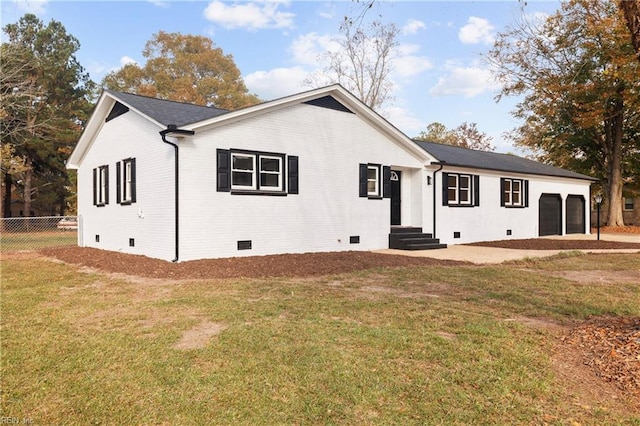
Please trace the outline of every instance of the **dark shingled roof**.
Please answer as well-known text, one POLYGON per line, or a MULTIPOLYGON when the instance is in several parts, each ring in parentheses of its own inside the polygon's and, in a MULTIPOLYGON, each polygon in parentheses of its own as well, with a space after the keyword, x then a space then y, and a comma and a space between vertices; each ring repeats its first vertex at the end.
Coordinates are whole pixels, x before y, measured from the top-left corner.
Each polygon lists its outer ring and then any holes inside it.
POLYGON ((229 112, 228 110, 191 104, 165 100, 109 90, 105 90, 110 94, 124 103, 157 121, 165 126, 174 124, 178 127, 215 117, 229 112))
POLYGON ((596 181, 596 179, 588 176, 520 157, 514 155, 474 150, 431 142, 413 140, 417 145, 436 158, 447 165, 498 171, 571 178, 596 181))

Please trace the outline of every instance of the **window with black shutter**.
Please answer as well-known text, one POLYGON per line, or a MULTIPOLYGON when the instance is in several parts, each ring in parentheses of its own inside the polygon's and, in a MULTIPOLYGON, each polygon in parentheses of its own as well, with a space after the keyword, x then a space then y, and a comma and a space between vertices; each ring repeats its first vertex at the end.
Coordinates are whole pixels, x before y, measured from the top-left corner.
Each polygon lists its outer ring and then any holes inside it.
POLYGON ((529 184, 528 180, 508 178, 500 178, 500 202, 502 207, 519 208, 528 207, 528 190, 529 184))
POLYGON ((108 165, 104 165, 97 168, 93 169, 93 204, 99 207, 106 206, 109 202, 109 174, 108 165))
POLYGON ((444 206, 459 207, 472 207, 480 205, 480 177, 477 175, 453 173, 443 173, 442 194, 442 203, 444 206))

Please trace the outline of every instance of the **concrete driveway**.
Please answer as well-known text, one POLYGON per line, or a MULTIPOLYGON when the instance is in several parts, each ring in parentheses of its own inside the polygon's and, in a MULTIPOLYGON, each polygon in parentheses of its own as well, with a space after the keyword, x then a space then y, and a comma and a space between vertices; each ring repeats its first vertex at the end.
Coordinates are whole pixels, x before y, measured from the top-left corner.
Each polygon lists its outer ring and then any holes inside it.
MULTIPOLYGON (((580 251, 586 253, 640 253, 640 251, 635 249, 610 249, 606 250, 600 249, 576 250, 520 250, 501 248, 459 245, 450 245, 445 249, 411 251, 392 249, 379 250, 375 252, 418 257, 427 257, 436 259, 465 261, 477 264, 496 264, 508 261, 528 258, 547 257, 563 252, 572 251, 580 251)), ((640 243, 640 235, 628 234, 601 234, 601 240, 640 243)), ((571 234, 571 235, 547 237, 546 238, 562 239, 573 240, 577 239, 596 240, 596 234, 571 234)))

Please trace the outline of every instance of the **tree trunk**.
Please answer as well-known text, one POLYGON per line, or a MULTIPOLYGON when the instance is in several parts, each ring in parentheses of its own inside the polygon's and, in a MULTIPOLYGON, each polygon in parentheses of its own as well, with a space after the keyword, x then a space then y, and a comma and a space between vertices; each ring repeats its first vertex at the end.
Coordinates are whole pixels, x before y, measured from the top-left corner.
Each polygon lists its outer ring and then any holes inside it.
POLYGON ((2 203, 3 207, 3 217, 7 218, 11 216, 11 193, 13 184, 12 177, 9 173, 4 173, 4 191, 2 203))
MULTIPOLYGON (((33 169, 33 164, 31 158, 27 158, 25 162, 26 168, 24 172, 24 187, 23 191, 24 209, 24 217, 29 218, 31 215, 31 207, 32 201, 31 197, 33 169)), ((28 219, 27 218, 25 224, 28 230, 30 224, 28 219)))
POLYGON ((617 3, 625 16, 630 33, 632 42, 638 58, 640 61, 640 0, 621 0, 617 3))
POLYGON ((622 199, 623 190, 622 167, 622 145, 624 109, 624 102, 622 96, 623 87, 619 87, 617 95, 611 102, 610 114, 605 119, 606 135, 610 148, 607 154, 609 155, 608 162, 607 178, 608 200, 608 226, 624 226, 622 199))

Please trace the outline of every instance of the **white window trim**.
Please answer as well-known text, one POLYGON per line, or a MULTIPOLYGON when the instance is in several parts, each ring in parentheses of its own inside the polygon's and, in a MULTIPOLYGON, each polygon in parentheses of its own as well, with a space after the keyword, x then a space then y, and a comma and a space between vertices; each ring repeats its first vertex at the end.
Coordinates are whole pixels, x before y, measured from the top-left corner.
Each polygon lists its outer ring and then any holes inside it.
POLYGON ((458 176, 458 194, 457 198, 459 199, 458 205, 472 205, 473 201, 472 184, 472 176, 470 175, 462 174, 458 176), (467 191, 467 200, 463 201, 460 195, 463 191, 467 191), (463 179, 460 178, 466 178, 468 185, 463 189, 461 182, 463 179))
POLYGON ((256 190, 257 186, 256 173, 256 165, 257 155, 248 153, 236 152, 231 152, 231 189, 252 190, 256 190), (234 184, 233 176, 234 172, 243 173, 252 173, 252 185, 244 185, 234 184), (252 159, 252 170, 244 169, 238 169, 234 168, 234 157, 246 157, 252 159))
POLYGON ((102 166, 98 168, 98 184, 97 205, 106 205, 107 178, 107 166, 102 166))
POLYGON ((367 195, 370 197, 380 197, 380 165, 368 164, 367 167, 367 195), (375 178, 370 180, 369 176, 369 170, 375 170, 375 178), (374 190, 372 191, 369 190, 369 182, 374 182, 374 190))
POLYGON ((131 192, 132 184, 132 163, 131 159, 127 160, 122 160, 122 177, 121 198, 121 203, 128 203, 132 202, 132 190, 131 192))
POLYGON ((262 186, 256 179, 256 184, 260 184, 260 190, 265 191, 274 191, 278 192, 283 191, 283 159, 281 156, 265 155, 260 155, 259 158, 260 167, 259 168, 259 178, 261 178, 263 174, 274 175, 278 177, 278 186, 262 186), (278 170, 277 172, 262 170, 262 159, 272 159, 278 161, 278 170))
POLYGON ((230 154, 230 178, 231 182, 230 189, 233 191, 246 191, 260 193, 264 192, 271 193, 282 193, 285 189, 285 155, 274 153, 265 153, 254 151, 232 150, 230 154), (252 185, 244 185, 234 184, 234 173, 250 173, 252 177, 252 185), (234 168, 234 158, 238 157, 251 158, 252 164, 252 169, 238 169, 234 168), (278 186, 261 186, 261 177, 266 174, 273 175, 277 175, 278 179, 278 186), (263 170, 262 168, 262 159, 272 159, 278 161, 278 172, 263 170))
POLYGON ((448 200, 447 200, 449 205, 457 205, 459 204, 458 197, 459 175, 457 174, 449 174, 447 178, 448 179, 447 184, 447 190, 448 200), (452 186, 450 182, 451 178, 455 178, 455 184, 452 186), (453 191, 454 198, 451 197, 451 193, 450 192, 452 189, 453 191))
POLYGON ((504 187, 500 189, 506 194, 504 195, 509 194, 509 200, 508 202, 505 196, 505 201, 504 205, 510 207, 524 207, 524 180, 522 179, 504 178, 504 182, 510 182, 510 190, 506 191, 504 187), (513 202, 515 193, 519 194, 519 202, 513 202), (519 190, 516 191, 514 188, 514 182, 517 182, 519 185, 519 190))
POLYGON ((474 203, 473 180, 473 175, 456 173, 448 173, 447 179, 455 178, 455 182, 454 186, 447 182, 447 205, 452 206, 472 206, 474 203), (463 190, 468 192, 468 196, 466 201, 462 201, 460 195, 463 190), (468 181, 468 186, 464 187, 464 190, 461 186, 461 178, 466 178, 468 181), (451 197, 450 191, 453 191, 454 198, 451 197))

